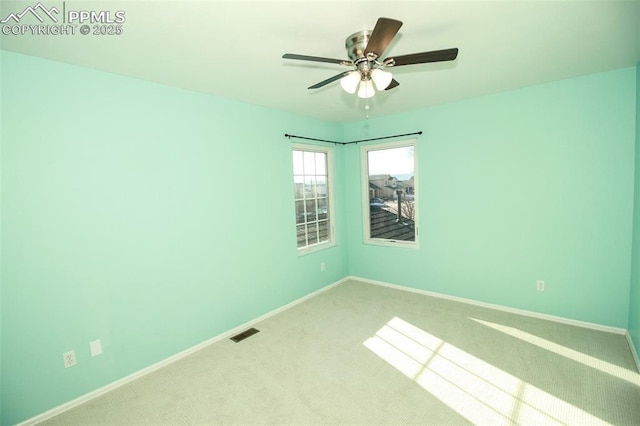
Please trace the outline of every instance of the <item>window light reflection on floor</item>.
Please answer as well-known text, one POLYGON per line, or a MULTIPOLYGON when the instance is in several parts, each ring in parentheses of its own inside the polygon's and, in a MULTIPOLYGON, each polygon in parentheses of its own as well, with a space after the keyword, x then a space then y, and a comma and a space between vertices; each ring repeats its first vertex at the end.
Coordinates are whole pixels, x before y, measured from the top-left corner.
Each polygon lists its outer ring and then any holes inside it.
POLYGON ((363 342, 366 347, 448 406, 473 423, 494 425, 518 423, 523 424, 587 424, 609 425, 602 420, 456 347, 399 318, 395 317, 379 330, 376 335, 363 342))
POLYGON ((494 329, 562 356, 590 367, 611 375, 615 377, 629 382, 640 387, 640 375, 634 372, 583 353, 526 332, 516 328, 490 322, 473 318, 468 318, 486 326, 494 329))

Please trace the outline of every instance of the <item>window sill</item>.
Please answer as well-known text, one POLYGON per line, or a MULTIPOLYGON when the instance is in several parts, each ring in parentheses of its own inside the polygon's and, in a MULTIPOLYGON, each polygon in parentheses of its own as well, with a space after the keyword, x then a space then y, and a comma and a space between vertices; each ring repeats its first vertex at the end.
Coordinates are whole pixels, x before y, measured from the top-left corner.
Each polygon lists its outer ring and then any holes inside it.
POLYGON ((337 245, 334 241, 329 243, 325 243, 299 249, 297 251, 298 257, 303 256, 328 249, 333 247, 337 245))
POLYGON ((413 249, 419 249, 419 243, 414 241, 409 242, 407 241, 396 240, 376 239, 365 239, 364 244, 381 246, 390 247, 404 248, 413 249))

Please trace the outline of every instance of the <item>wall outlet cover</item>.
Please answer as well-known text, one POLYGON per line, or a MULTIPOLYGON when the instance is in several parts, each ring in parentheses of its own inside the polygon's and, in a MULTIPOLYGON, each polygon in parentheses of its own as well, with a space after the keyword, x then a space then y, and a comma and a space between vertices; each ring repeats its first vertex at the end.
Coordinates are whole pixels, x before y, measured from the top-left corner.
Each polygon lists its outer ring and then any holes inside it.
POLYGON ((75 352, 76 351, 73 350, 63 353, 63 357, 64 367, 67 368, 71 367, 75 365, 76 365, 76 359, 75 352))

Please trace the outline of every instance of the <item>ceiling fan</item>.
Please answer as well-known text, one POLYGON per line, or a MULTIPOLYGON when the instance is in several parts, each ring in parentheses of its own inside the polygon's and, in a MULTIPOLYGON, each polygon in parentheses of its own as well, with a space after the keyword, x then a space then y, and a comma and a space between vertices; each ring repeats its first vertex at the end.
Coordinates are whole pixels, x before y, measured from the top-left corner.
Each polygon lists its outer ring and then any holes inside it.
POLYGON ((373 30, 365 30, 354 33, 347 37, 345 45, 350 60, 344 60, 302 55, 288 53, 283 55, 283 59, 290 59, 329 63, 347 66, 355 66, 355 70, 348 70, 311 86, 307 89, 317 89, 335 81, 339 80, 344 90, 351 94, 357 93, 359 98, 369 98, 375 95, 374 85, 377 90, 391 90, 399 85, 390 72, 384 71, 384 67, 392 67, 435 62, 451 61, 456 59, 458 52, 456 48, 410 54, 381 59, 384 52, 401 27, 403 22, 394 19, 381 17, 377 21, 373 30))

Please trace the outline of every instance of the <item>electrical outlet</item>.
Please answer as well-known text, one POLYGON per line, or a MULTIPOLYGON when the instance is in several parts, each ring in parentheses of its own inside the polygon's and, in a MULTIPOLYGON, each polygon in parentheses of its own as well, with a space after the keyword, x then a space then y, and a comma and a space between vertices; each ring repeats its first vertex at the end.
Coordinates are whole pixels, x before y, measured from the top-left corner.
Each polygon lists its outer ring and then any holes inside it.
POLYGON ((326 270, 326 266, 324 262, 323 261, 320 265, 320 269, 321 271, 325 271, 326 270))
POLYGON ((75 352, 76 351, 73 350, 63 353, 63 357, 64 365, 65 369, 73 366, 76 365, 76 359, 75 352))
POLYGON ((545 282, 542 280, 538 280, 536 283, 536 287, 538 291, 544 291, 545 289, 545 282))

